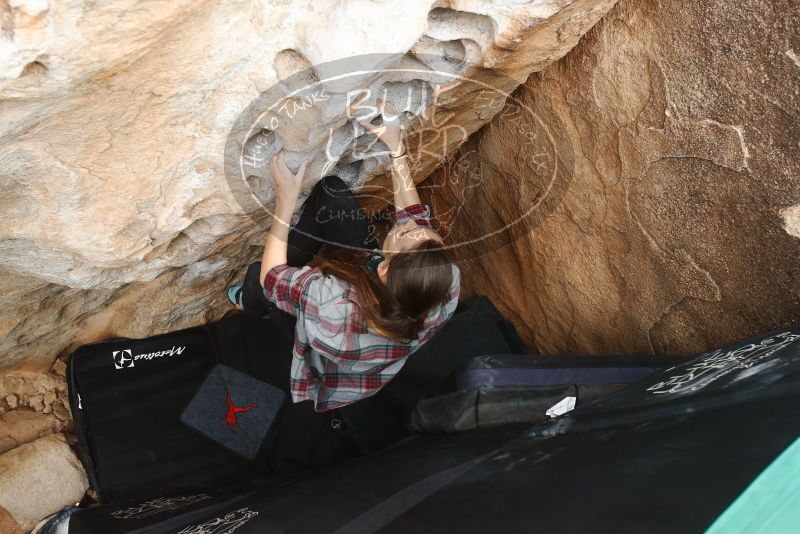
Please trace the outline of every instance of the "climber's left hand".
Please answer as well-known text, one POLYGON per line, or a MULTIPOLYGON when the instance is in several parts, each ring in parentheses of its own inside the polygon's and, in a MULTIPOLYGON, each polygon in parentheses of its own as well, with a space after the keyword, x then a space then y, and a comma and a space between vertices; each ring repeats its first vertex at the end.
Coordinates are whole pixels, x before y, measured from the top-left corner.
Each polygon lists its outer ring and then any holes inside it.
POLYGON ((285 208, 290 208, 293 210, 300 194, 308 160, 302 162, 296 174, 294 174, 290 171, 285 162, 285 155, 283 150, 282 150, 271 159, 270 164, 273 178, 275 185, 277 204, 285 208))

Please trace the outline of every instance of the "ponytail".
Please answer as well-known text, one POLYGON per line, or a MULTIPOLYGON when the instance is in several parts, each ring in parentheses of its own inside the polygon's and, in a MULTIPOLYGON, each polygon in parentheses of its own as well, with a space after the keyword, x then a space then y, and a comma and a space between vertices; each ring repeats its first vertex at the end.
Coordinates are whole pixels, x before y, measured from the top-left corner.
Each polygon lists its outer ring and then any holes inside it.
POLYGON ((442 245, 437 240, 424 240, 412 249, 394 254, 389 259, 386 284, 382 281, 376 273, 369 270, 366 265, 370 252, 336 249, 326 254, 324 259, 316 263, 323 272, 341 279, 352 286, 358 296, 362 311, 368 324, 391 339, 414 340, 422 329, 429 310, 436 305, 442 303, 452 283, 452 265, 442 245))

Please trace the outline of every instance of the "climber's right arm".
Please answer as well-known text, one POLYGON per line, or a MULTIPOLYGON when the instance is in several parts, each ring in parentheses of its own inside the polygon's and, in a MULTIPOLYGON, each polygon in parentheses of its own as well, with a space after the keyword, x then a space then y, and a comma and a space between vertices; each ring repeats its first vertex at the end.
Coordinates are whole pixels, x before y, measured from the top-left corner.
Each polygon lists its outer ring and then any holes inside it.
POLYGON ((392 151, 390 156, 391 162, 391 168, 393 183, 393 191, 395 210, 400 211, 410 206, 422 203, 421 202, 410 171, 408 153, 401 140, 399 147, 392 151))
POLYGON ((359 122, 364 128, 377 136, 389 149, 390 153, 393 188, 393 198, 395 209, 399 211, 416 204, 421 204, 411 173, 407 151, 402 140, 402 131, 399 121, 399 115, 391 103, 382 99, 377 99, 377 103, 382 107, 383 124, 379 126, 374 126, 367 121, 359 122))

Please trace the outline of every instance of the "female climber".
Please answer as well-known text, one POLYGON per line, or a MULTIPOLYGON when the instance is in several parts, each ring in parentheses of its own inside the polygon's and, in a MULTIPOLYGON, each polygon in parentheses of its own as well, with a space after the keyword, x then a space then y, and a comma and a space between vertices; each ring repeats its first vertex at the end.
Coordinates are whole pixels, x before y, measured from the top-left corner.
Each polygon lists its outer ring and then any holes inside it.
POLYGON ((289 226, 301 189, 307 163, 303 162, 295 175, 287 168, 282 151, 270 161, 277 197, 276 206, 261 261, 250 265, 242 284, 228 288, 229 300, 244 312, 273 320, 294 340, 289 389, 294 403, 311 399, 317 412, 336 409, 375 394, 399 372, 409 355, 432 337, 455 312, 460 290, 460 269, 448 258, 441 238, 432 227, 429 206, 423 206, 411 177, 397 112, 390 103, 379 99, 384 123, 379 128, 365 121, 359 123, 389 147, 395 209, 393 224, 380 248, 359 202, 341 178, 328 175, 318 182, 305 202, 297 224, 289 226), (318 255, 323 244, 327 247, 318 255))

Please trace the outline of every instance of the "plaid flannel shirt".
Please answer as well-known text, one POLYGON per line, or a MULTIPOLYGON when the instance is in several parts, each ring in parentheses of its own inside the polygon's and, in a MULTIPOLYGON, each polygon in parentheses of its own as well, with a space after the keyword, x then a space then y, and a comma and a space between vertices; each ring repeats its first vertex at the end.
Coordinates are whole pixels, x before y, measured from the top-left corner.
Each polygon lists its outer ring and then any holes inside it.
MULTIPOLYGON (((324 273, 317 267, 293 267, 283 264, 270 269, 264 281, 264 294, 280 309, 297 317, 290 380, 290 390, 294 403, 312 399, 316 411, 321 412, 341 407, 375 394, 399 372, 409 355, 432 337, 455 312, 460 292, 460 272, 456 264, 452 264, 453 280, 449 292, 444 299, 430 310, 416 339, 404 342, 385 337, 368 326, 359 306, 358 297, 350 285, 324 273)), ((396 224, 412 218, 420 225, 431 227, 429 207, 417 204, 395 212, 396 224)))

